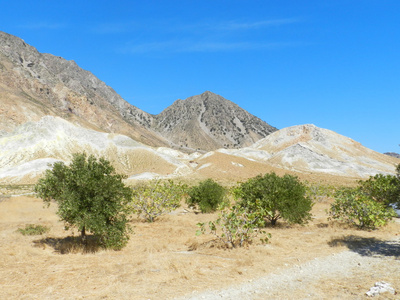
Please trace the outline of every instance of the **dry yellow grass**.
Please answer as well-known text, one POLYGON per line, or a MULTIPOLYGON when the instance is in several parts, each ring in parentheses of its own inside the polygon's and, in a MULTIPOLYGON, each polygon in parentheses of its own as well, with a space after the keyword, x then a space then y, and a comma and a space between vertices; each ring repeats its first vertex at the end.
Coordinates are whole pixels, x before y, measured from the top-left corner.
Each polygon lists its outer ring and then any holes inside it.
MULTIPOLYGON (((317 257, 323 257, 346 250, 357 238, 386 240, 399 233, 400 224, 394 223, 378 231, 361 231, 327 222, 325 210, 330 206, 328 200, 316 204, 313 209, 314 220, 307 226, 288 226, 283 223, 277 228, 267 228, 272 235, 269 245, 263 245, 256 242, 248 248, 225 250, 211 247, 207 242, 213 238, 207 235, 195 237, 196 223, 216 219, 216 214, 203 214, 185 213, 182 207, 172 214, 163 216, 154 223, 144 223, 136 219, 131 220, 135 233, 131 238, 127 247, 120 251, 110 251, 100 250, 83 254, 81 249, 72 249, 71 253, 62 254, 54 248, 55 242, 68 244, 67 236, 72 236, 72 232, 65 232, 55 213, 56 209, 54 204, 48 208, 44 208, 42 200, 31 197, 0 198, 0 299, 171 299, 207 289, 218 289, 254 279, 310 261, 317 257), (52 231, 42 236, 22 236, 17 229, 31 223, 50 226, 52 231)), ((370 274, 360 274, 351 278, 338 278, 316 282, 314 288, 328 299, 338 295, 342 298, 355 299, 354 293, 362 295, 379 279, 389 281, 391 275, 379 269, 375 277, 370 274)), ((283 291, 281 295, 275 295, 271 298, 287 297, 295 299, 306 297, 302 290, 289 295, 283 291)), ((396 279, 391 281, 400 291, 399 275, 396 279)))

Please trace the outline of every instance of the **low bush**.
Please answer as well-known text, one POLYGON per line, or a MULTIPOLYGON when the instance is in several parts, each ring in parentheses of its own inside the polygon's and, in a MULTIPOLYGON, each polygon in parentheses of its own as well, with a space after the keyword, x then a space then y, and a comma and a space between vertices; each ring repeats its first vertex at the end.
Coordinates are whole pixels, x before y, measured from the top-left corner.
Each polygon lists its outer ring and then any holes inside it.
POLYGON ((177 184, 170 180, 162 182, 161 180, 153 180, 148 183, 140 184, 133 189, 133 195, 132 200, 130 203, 131 211, 143 219, 148 222, 153 222, 161 215, 170 212, 179 207, 183 196, 186 193, 187 187, 181 184, 177 184))
POLYGON ((358 182, 360 191, 368 196, 373 199, 379 202, 387 205, 392 203, 396 203, 399 199, 399 182, 396 176, 389 175, 377 174, 378 175, 372 176, 367 180, 358 182))
POLYGON ((306 196, 310 198, 314 203, 319 202, 321 202, 334 195, 336 189, 334 186, 317 183, 311 183, 306 181, 305 183, 306 189, 306 196))
POLYGON ((396 216, 395 210, 381 202, 377 201, 368 195, 362 192, 361 188, 344 188, 337 191, 335 195, 335 201, 331 206, 329 212, 329 218, 349 223, 354 225, 361 229, 374 229, 386 225, 389 220, 396 216))
POLYGON ((226 189, 212 179, 208 179, 201 182, 196 186, 192 187, 188 192, 189 197, 186 200, 189 207, 198 208, 200 209, 202 213, 207 213, 211 212, 216 211, 219 206, 223 204, 226 199, 226 189))
MULTIPOLYGON (((259 227, 263 225, 263 221, 259 214, 251 213, 243 207, 234 206, 230 209, 227 209, 222 212, 217 220, 208 222, 209 233, 215 236, 226 248, 234 248, 248 245, 252 242, 254 238, 259 235, 263 236, 259 239, 264 243, 267 243, 271 235, 263 230, 259 230, 259 227)), ((198 235, 207 233, 206 223, 198 223, 199 229, 195 235, 198 235)))
POLYGON ((19 228, 17 231, 24 235, 30 235, 28 236, 37 235, 41 235, 50 231, 50 228, 46 226, 40 225, 29 224, 25 225, 25 228, 19 228))

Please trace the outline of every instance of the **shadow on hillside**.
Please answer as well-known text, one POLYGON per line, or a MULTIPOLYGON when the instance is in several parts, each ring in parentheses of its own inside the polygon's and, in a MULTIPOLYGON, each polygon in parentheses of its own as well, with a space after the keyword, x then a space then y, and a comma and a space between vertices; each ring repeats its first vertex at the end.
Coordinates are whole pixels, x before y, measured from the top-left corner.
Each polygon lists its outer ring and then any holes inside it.
POLYGON ((60 254, 79 253, 95 253, 102 249, 101 245, 100 245, 98 237, 89 234, 84 242, 81 237, 75 237, 55 238, 49 237, 38 240, 33 241, 35 247, 41 247, 46 248, 46 246, 53 248, 56 252, 60 254))
POLYGON ((363 256, 388 256, 392 257, 400 258, 400 240, 394 241, 386 241, 374 238, 368 238, 351 235, 346 237, 338 238, 333 238, 328 244, 329 246, 334 247, 344 245, 350 250, 359 254, 363 256))

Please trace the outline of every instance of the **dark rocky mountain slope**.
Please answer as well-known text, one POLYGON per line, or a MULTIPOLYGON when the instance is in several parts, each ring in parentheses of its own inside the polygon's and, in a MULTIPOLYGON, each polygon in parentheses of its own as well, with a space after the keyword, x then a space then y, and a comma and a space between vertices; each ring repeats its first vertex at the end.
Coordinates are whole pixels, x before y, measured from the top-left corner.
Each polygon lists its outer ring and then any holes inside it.
POLYGON ((238 148, 249 146, 264 137, 277 130, 277 129, 244 110, 234 103, 206 90, 203 94, 187 98, 186 100, 177 100, 169 107, 155 117, 157 126, 155 128, 160 134, 183 149, 189 148, 208 150, 214 150, 220 148, 238 148))
POLYGON ((400 158, 400 154, 399 153, 391 152, 387 152, 383 154, 390 156, 397 158, 400 158))

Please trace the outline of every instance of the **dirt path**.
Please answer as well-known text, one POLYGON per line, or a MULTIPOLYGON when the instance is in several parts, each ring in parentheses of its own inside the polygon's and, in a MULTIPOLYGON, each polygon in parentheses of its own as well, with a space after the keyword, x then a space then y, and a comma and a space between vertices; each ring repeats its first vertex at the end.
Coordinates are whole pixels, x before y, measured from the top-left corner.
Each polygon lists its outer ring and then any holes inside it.
MULTIPOLYGON (((315 259, 306 263, 294 266, 258 279, 221 290, 198 293, 181 298, 194 300, 201 299, 315 299, 363 299, 368 298, 365 293, 373 286, 364 285, 372 278, 374 282, 385 281, 394 286, 399 286, 400 280, 400 236, 390 241, 375 243, 367 247, 355 248, 325 257, 315 259)), ((373 299, 400 299, 400 290, 398 295, 393 295, 387 292, 376 297, 373 299)))

